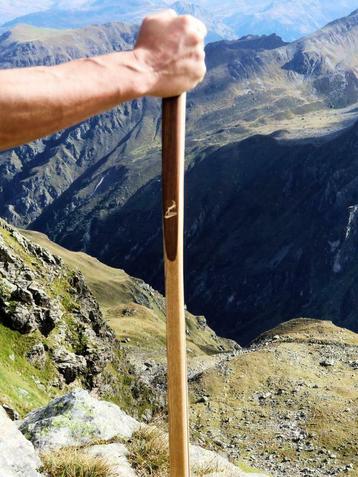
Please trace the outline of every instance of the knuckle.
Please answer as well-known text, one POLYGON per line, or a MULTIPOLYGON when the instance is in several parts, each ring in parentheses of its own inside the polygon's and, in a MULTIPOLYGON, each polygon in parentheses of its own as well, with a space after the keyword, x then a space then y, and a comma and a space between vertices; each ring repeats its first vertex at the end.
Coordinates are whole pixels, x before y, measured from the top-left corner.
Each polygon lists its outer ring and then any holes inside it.
POLYGON ((143 21, 150 21, 157 20, 155 21, 162 20, 166 20, 174 18, 172 17, 177 17, 177 13, 172 9, 168 9, 161 11, 158 13, 153 13, 146 15, 143 21))
POLYGON ((187 32, 187 39, 189 43, 195 45, 201 42, 202 40, 201 36, 200 36, 199 32, 198 32, 194 30, 191 30, 187 32))
POLYGON ((193 20, 193 17, 190 15, 182 15, 180 18, 181 25, 185 28, 189 28, 192 24, 193 20))
POLYGON ((200 48, 200 49, 197 53, 198 60, 203 62, 205 61, 206 53, 205 55, 205 50, 202 48, 200 48))
POLYGON ((193 55, 194 60, 198 63, 200 63, 200 64, 204 62, 205 56, 202 50, 197 50, 193 55))
POLYGON ((207 36, 208 32, 208 30, 206 26, 203 22, 199 21, 200 31, 201 29, 202 33, 203 39, 207 36))

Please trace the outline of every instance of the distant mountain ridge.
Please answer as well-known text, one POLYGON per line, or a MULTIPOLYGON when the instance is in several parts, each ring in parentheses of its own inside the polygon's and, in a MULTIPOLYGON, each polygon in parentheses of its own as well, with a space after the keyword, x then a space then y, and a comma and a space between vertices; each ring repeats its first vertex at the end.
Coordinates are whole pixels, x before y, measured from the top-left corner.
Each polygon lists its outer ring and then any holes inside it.
POLYGON ((119 21, 133 23, 139 23, 144 15, 150 12, 169 7, 174 8, 179 13, 193 13, 209 25, 209 40, 226 39, 231 39, 249 34, 270 34, 275 32, 289 42, 314 31, 336 18, 349 14, 357 6, 353 0, 338 0, 334 2, 328 2, 324 0, 259 0, 252 2, 245 0, 238 0, 234 2, 226 0, 196 0, 192 2, 184 0, 147 0, 143 2, 132 0, 124 5, 115 0, 103 0, 99 1, 79 0, 72 2, 62 1, 38 0, 35 4, 25 5, 18 0, 10 9, 5 0, 0 3, 0 27, 2 23, 8 28, 18 23, 29 23, 35 26, 60 28, 81 27, 94 23, 103 23, 111 21, 119 21))
POLYGON ((94 56, 106 53, 110 51, 120 51, 130 49, 133 44, 137 31, 136 27, 121 23, 112 23, 105 26, 90 26, 80 30, 70 30, 42 29, 27 25, 17 25, 13 29, 0 34, 0 68, 35 66, 40 65, 52 65, 87 56, 94 56))
MULTIPOLYGON (((11 21, 4 24, 4 28, 10 28, 18 24, 30 24, 34 26, 46 28, 78 28, 87 26, 93 24, 102 24, 116 21, 134 24, 139 24, 146 15, 169 7, 168 3, 162 0, 147 1, 143 2, 136 1, 132 1, 124 6, 110 0, 94 2, 81 8, 64 8, 60 6, 56 6, 47 10, 28 14, 22 17, 16 18, 11 21)), ((174 9, 180 14, 191 14, 201 19, 207 26, 209 31, 207 41, 213 41, 225 38, 234 38, 233 32, 219 20, 213 18, 209 11, 206 10, 198 5, 184 1, 177 1, 169 6, 174 9)))

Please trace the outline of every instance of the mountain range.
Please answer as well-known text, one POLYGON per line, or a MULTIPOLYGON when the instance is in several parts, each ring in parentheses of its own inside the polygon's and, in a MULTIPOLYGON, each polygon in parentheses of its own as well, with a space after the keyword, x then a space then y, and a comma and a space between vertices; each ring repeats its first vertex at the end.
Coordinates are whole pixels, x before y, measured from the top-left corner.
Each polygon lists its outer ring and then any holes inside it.
POLYGON ((322 0, 258 0, 252 3, 247 0, 224 1, 212 0, 197 0, 193 2, 182 0, 149 0, 141 1, 135 0, 127 1, 124 5, 115 0, 77 0, 73 1, 39 0, 29 3, 18 0, 10 3, 5 0, 0 0, 0 25, 4 24, 8 27, 21 23, 31 24, 35 26, 59 28, 76 28, 86 26, 93 23, 102 23, 116 21, 135 23, 140 22, 145 14, 169 7, 174 8, 179 14, 188 13, 193 14, 205 22, 209 28, 208 42, 217 39, 231 39, 251 34, 270 34, 275 33, 283 37, 286 41, 290 41, 313 32, 327 23, 339 17, 346 15, 356 8, 356 3, 352 0, 338 0, 334 2, 329 2, 322 0))
MULTIPOLYGON (((240 40, 217 42, 207 46, 208 73, 205 81, 188 97, 186 251, 187 261, 187 304, 198 314, 205 312, 214 329, 245 344, 261 332, 287 319, 304 314, 326 319, 357 329, 354 311, 355 281, 351 276, 354 265, 355 149, 358 91, 357 69, 358 11, 334 22, 310 36, 292 43, 285 43, 277 35, 244 37, 240 40)), ((112 265, 122 267, 162 290, 160 195, 160 102, 150 97, 124 105, 56 135, 1 154, 0 175, 0 214, 15 224, 43 231, 56 241, 76 250, 84 250, 112 265)), ((135 28, 113 23, 79 30, 62 31, 18 26, 0 36, 0 64, 5 67, 56 63, 71 58, 132 47, 135 36, 135 28)))

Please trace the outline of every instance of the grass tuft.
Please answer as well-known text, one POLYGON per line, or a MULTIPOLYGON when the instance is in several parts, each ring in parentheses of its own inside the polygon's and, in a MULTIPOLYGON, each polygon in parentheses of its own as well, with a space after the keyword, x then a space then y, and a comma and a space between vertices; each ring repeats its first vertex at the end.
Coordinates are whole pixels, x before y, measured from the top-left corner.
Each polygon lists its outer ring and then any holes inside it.
POLYGON ((128 459, 132 466, 140 477, 145 477, 149 476, 158 477, 167 477, 169 473, 169 462, 168 441, 165 435, 155 427, 147 427, 140 429, 133 434, 132 438, 128 443, 129 454, 128 459))
POLYGON ((41 455, 43 464, 41 471, 50 477, 114 477, 114 474, 107 462, 102 458, 90 456, 79 450, 70 448, 52 452, 41 455))

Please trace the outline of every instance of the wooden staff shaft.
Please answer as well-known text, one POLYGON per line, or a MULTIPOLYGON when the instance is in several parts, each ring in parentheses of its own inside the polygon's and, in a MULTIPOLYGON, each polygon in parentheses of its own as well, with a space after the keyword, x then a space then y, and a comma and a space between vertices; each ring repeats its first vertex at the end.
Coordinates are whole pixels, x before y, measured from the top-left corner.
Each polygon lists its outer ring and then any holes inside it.
POLYGON ((166 302, 167 318, 167 344, 168 378, 169 434, 170 460, 170 477, 190 477, 189 464, 188 405, 185 320, 184 303, 183 268, 183 233, 184 211, 184 167, 186 94, 178 97, 163 99, 162 166, 163 211, 164 251, 166 302))

